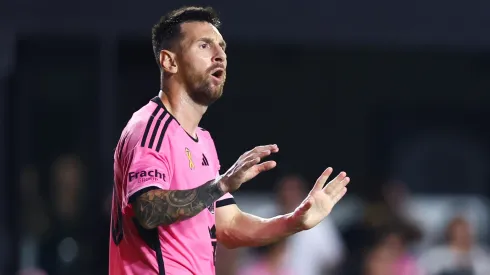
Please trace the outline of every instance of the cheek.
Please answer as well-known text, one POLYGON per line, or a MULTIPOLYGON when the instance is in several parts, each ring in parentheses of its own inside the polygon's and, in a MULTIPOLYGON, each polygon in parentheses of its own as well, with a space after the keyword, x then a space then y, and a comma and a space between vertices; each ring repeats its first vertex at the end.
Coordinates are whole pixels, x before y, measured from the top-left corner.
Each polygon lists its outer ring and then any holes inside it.
POLYGON ((207 51, 189 51, 185 53, 184 54, 184 62, 188 65, 190 65, 196 68, 205 68, 210 65, 211 59, 208 55, 207 51))
POLYGON ((213 51, 209 48, 205 49, 200 49, 196 50, 193 54, 196 58, 208 61, 212 61, 211 60, 213 56, 213 51))
POLYGON ((190 77, 195 78, 201 78, 206 71, 206 67, 204 66, 199 62, 195 62, 191 63, 187 63, 184 69, 185 70, 184 74, 190 77))

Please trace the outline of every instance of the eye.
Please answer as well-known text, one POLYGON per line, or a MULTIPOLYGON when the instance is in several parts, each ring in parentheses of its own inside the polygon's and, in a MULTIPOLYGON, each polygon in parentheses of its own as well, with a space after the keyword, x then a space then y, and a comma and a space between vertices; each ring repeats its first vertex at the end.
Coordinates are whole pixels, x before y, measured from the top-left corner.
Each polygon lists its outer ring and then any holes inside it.
POLYGON ((202 43, 198 46, 202 49, 205 49, 209 47, 209 44, 207 43, 202 43))

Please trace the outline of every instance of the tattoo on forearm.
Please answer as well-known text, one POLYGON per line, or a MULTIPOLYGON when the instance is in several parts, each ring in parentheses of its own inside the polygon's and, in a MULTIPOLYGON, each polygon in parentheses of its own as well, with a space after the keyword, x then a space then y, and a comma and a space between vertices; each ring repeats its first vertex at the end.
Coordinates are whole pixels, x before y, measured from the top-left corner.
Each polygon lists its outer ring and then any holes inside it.
POLYGON ((154 228, 160 225, 168 225, 178 221, 184 220, 192 217, 196 215, 219 199, 224 193, 215 181, 213 180, 194 189, 186 190, 153 190, 140 195, 136 200, 134 206, 135 214, 142 226, 149 228, 154 228))

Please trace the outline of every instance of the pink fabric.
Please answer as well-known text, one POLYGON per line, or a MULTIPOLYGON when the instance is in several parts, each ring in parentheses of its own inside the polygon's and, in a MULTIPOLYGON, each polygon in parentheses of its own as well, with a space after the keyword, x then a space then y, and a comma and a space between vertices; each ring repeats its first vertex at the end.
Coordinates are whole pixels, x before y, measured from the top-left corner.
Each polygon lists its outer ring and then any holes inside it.
MULTIPOLYGON (((114 187, 110 247, 110 261, 109 274, 114 275, 159 274, 158 254, 162 255, 166 275, 211 275, 215 275, 214 259, 216 243, 215 234, 212 234, 215 228, 214 206, 203 211, 193 218, 167 226, 161 226, 153 232, 139 228, 134 219, 134 213, 129 199, 138 192, 149 187, 174 190, 181 190, 195 188, 216 177, 219 172, 220 167, 214 143, 209 133, 201 129, 197 132, 198 141, 194 140, 181 128, 179 123, 167 112, 158 99, 150 102, 134 114, 123 131, 114 156, 114 172, 115 182, 114 187), (117 245, 113 238, 121 235, 117 229, 118 217, 122 226, 122 239, 117 245), (144 238, 154 238, 150 241, 145 241, 144 238), (159 247, 150 247, 154 244, 159 247)), ((231 194, 227 194, 219 200, 232 198, 231 194)))
POLYGON ((399 275, 422 275, 417 265, 416 260, 411 257, 412 256, 405 255, 396 260, 393 266, 394 270, 394 274, 399 275))

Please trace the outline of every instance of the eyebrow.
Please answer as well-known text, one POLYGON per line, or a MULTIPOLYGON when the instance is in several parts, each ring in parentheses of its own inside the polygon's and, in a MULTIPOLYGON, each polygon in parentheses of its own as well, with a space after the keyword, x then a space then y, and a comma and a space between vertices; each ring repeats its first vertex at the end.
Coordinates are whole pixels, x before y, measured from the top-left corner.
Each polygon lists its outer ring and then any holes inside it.
MULTIPOLYGON (((208 37, 203 37, 205 38, 198 39, 201 41, 212 44, 214 43, 214 40, 208 37)), ((223 40, 222 40, 217 44, 220 44, 218 45, 224 49, 226 49, 227 45, 225 41, 223 40)))

